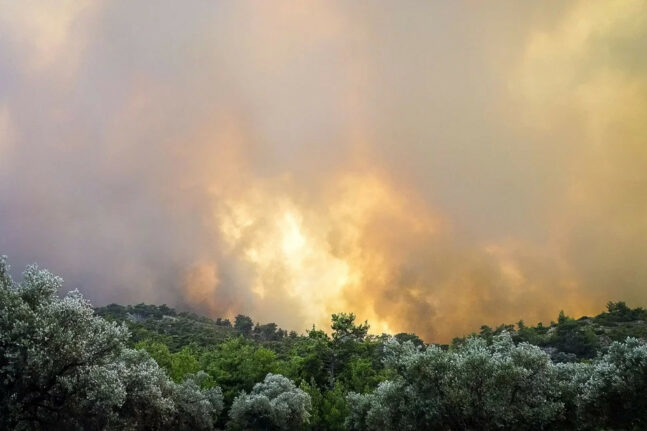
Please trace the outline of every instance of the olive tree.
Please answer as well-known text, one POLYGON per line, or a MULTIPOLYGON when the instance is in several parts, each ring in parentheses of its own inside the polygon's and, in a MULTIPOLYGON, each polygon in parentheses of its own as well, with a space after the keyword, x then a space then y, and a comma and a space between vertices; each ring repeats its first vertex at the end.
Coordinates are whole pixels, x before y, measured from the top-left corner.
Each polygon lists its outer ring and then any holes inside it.
POLYGON ((591 369, 582 384, 579 398, 580 416, 587 422, 605 426, 611 429, 647 429, 647 345, 634 338, 627 338, 625 342, 613 342, 609 347, 607 352, 594 360, 591 369))
POLYGON ((230 420, 228 427, 233 430, 300 430, 308 421, 310 416, 311 400, 308 394, 295 386, 291 380, 279 374, 268 373, 263 382, 257 383, 249 394, 244 391, 235 399, 230 410, 230 420))
POLYGON ((172 387, 171 396, 176 408, 176 413, 173 420, 171 429, 179 431, 211 430, 215 425, 224 406, 222 390, 218 387, 201 389, 210 378, 207 373, 200 371, 194 375, 188 375, 183 382, 178 384, 171 382, 172 387))
POLYGON ((130 334, 125 327, 107 321, 95 315, 88 302, 76 290, 60 298, 58 292, 62 286, 62 279, 33 265, 27 268, 18 284, 11 279, 5 257, 0 257, 0 429, 31 430, 153 430, 174 426, 180 429, 211 429, 222 408, 222 396, 219 389, 203 391, 198 385, 200 375, 178 384, 171 382, 164 372, 146 352, 128 349, 124 346, 130 334))
POLYGON ((352 430, 435 430, 546 429, 560 419, 564 406, 560 399, 556 383, 557 371, 547 355, 537 347, 522 343, 515 346, 509 335, 505 334, 496 337, 490 346, 482 339, 470 338, 455 351, 446 352, 433 345, 425 349, 418 348, 409 342, 401 344, 394 340, 387 343, 386 363, 399 373, 396 379, 381 383, 373 393, 366 394, 351 393, 348 398, 351 411, 346 424, 352 430))

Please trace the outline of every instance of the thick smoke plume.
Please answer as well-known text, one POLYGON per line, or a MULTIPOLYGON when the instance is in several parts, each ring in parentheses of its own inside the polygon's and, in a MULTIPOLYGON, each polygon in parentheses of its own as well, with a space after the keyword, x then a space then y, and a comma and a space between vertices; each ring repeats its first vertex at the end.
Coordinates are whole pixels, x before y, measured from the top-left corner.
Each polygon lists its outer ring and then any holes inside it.
POLYGON ((597 312, 607 300, 624 299, 633 305, 647 304, 647 8, 642 1, 474 4, 457 2, 154 2, 49 2, 0 0, 0 252, 10 255, 15 269, 34 260, 65 277, 68 288, 79 288, 95 302, 160 302, 226 317, 240 312, 296 330, 325 322, 330 312, 354 311, 377 331, 414 331, 429 341, 444 341, 488 323, 549 320, 562 308, 573 315, 597 312))

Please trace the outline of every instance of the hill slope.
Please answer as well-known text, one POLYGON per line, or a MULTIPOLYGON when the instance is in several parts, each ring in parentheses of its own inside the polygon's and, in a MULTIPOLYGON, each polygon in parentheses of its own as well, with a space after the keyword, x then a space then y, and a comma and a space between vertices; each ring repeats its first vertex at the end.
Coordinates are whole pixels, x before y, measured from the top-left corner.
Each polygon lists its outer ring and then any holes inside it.
MULTIPOLYGON (((204 347, 214 346, 239 336, 279 353, 287 351, 294 341, 303 336, 283 330, 273 323, 262 324, 254 323, 249 316, 238 315, 233 323, 228 319, 213 319, 188 312, 179 312, 165 305, 160 306, 143 304, 127 305, 113 304, 96 309, 97 314, 107 319, 125 323, 131 331, 133 344, 143 341, 153 341, 165 343, 173 353, 189 345, 204 347)), ((614 341, 621 341, 630 336, 647 341, 647 310, 640 307, 632 309, 623 302, 609 302, 605 311, 593 317, 584 316, 574 320, 560 312, 557 320, 545 325, 527 326, 521 321, 516 324, 502 324, 495 328, 483 325, 479 332, 470 334, 491 341, 494 336, 504 332, 510 333, 515 342, 526 342, 542 347, 555 361, 566 362, 592 358, 614 341)), ((395 336, 400 341, 411 339, 418 343, 422 342, 416 335, 400 333, 395 336)), ((451 344, 462 344, 467 337, 456 337, 451 344)))

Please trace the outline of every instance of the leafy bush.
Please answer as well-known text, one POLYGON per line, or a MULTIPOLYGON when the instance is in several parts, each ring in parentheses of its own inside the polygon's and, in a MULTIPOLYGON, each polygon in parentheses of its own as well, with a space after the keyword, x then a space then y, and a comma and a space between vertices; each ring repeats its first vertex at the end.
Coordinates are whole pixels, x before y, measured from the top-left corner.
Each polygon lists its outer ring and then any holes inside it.
POLYGON ((249 394, 244 391, 234 400, 230 412, 230 420, 228 427, 233 430, 300 430, 308 421, 310 416, 311 400, 308 394, 295 386, 293 382, 284 376, 270 373, 265 378, 263 382, 256 384, 249 394))
POLYGON ((75 290, 60 299, 56 292, 62 287, 62 279, 34 266, 28 267, 20 283, 14 283, 10 276, 6 257, 0 259, 0 429, 15 430, 160 430, 164 428, 210 430, 222 409, 222 395, 219 389, 202 390, 197 383, 201 375, 179 384, 170 381, 164 372, 146 352, 128 349, 125 345, 129 334, 126 328, 95 315, 88 302, 75 290))
POLYGON ((522 429, 540 429, 558 421, 563 407, 556 386, 557 375, 549 356, 536 347, 525 343, 516 346, 509 335, 503 334, 494 337, 493 343, 488 346, 484 339, 472 337, 454 351, 446 352, 434 346, 424 349, 417 348, 411 343, 398 344, 395 340, 390 343, 387 364, 397 370, 398 378, 380 384, 375 392, 363 395, 351 393, 347 399, 352 410, 346 425, 352 430, 371 430, 522 429))

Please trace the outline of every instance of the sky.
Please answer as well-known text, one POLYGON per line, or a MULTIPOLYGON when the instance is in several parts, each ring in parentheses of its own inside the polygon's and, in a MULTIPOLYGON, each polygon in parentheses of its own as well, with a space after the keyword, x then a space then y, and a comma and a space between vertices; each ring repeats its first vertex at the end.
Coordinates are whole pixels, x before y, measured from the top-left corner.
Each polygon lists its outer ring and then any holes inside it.
POLYGON ((0 0, 0 254, 7 254, 16 276, 32 261, 64 277, 67 289, 78 289, 97 306, 109 303, 163 303, 216 317, 243 314, 296 331, 326 325, 332 312, 351 311, 370 322, 373 332, 415 332, 427 341, 445 342, 487 324, 550 321, 562 310, 573 316, 599 313, 609 300, 626 300, 630 306, 647 306, 647 1, 474 2, 406 1, 72 1, 0 0))

